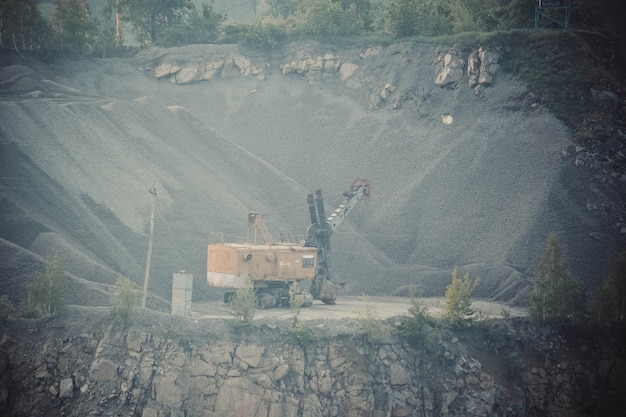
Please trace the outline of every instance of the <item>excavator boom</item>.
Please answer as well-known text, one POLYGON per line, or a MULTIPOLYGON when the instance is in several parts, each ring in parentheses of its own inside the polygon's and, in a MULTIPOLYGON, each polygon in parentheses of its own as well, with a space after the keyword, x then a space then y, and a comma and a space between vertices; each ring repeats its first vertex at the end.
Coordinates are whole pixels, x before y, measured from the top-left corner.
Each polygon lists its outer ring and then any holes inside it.
POLYGON ((364 179, 356 179, 348 190, 344 192, 344 200, 326 220, 322 194, 321 190, 317 190, 314 197, 311 193, 307 197, 311 221, 305 246, 316 247, 318 251, 317 264, 314 278, 312 282, 310 291, 314 299, 319 299, 328 304, 335 304, 336 298, 336 287, 331 279, 330 270, 330 236, 342 223, 358 201, 369 198, 371 194, 371 183, 364 179))

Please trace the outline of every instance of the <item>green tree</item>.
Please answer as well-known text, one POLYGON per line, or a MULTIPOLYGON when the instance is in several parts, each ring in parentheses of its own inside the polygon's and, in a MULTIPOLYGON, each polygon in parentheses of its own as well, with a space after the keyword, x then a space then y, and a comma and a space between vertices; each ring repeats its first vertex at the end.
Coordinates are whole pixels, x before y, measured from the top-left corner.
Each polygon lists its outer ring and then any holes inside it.
POLYGON ((38 48, 44 46, 46 37, 49 31, 48 27, 37 6, 37 0, 2 0, 0 3, 0 46, 11 48, 18 48, 24 50, 29 50, 38 48))
POLYGON ((580 301, 576 284, 572 278, 566 260, 563 256, 556 233, 550 232, 547 238, 547 246, 541 258, 537 268, 537 276, 534 287, 529 297, 528 312, 530 319, 536 322, 557 324, 565 321, 575 313, 576 302, 580 301))
POLYGON ((121 0, 107 0, 107 2, 101 10, 101 19, 98 23, 101 36, 99 48, 107 52, 123 45, 123 37, 121 25, 121 21, 118 21, 118 17, 121 16, 121 0))
POLYGON ((465 323, 477 312, 472 307, 471 297, 474 290, 479 283, 480 279, 471 280, 469 274, 465 274, 462 280, 458 279, 458 269, 456 266, 452 272, 452 279, 451 284, 447 287, 445 292, 447 304, 447 316, 453 325, 460 325, 465 323))
POLYGON ((296 22, 292 19, 287 20, 271 18, 264 18, 248 25, 237 25, 229 24, 223 25, 223 36, 222 41, 228 42, 233 40, 249 47, 271 49, 278 47, 286 41, 290 35, 294 34, 296 30, 296 22))
POLYGON ((111 306, 113 315, 121 320, 124 328, 126 328, 133 312, 136 307, 140 306, 142 295, 141 289, 129 279, 124 277, 119 277, 116 282, 115 295, 113 296, 111 306))
POLYGON ((436 322, 429 313, 427 307, 420 304, 418 299, 413 295, 411 298, 411 305, 408 310, 408 315, 403 315, 400 319, 400 323, 398 330, 400 336, 404 338, 412 349, 418 352, 430 352, 437 349, 438 333, 436 329, 436 322))
POLYGON ((55 314, 63 305, 62 293, 65 279, 65 271, 61 259, 57 256, 53 256, 46 262, 44 272, 38 275, 34 281, 26 285, 28 295, 25 310, 29 312, 28 316, 38 316, 55 314))
POLYGON ((214 0, 209 3, 202 3, 202 11, 200 14, 195 7, 187 9, 181 16, 177 23, 164 28, 160 37, 157 43, 167 46, 172 46, 190 44, 213 43, 218 40, 222 23, 225 21, 225 16, 215 12, 213 8, 214 0))
POLYGON ((384 25, 385 31, 395 38, 400 38, 414 35, 418 33, 418 29, 416 25, 418 18, 417 0, 388 0, 383 10, 384 16, 384 25))
POLYGON ((484 14, 489 7, 490 3, 499 2, 499 0, 455 0, 450 3, 450 12, 451 22, 454 32, 458 33, 474 31, 485 31, 487 26, 484 21, 484 14))
POLYGON ((120 0, 120 9, 122 13, 123 19, 131 23, 136 31, 137 40, 143 45, 149 42, 155 43, 159 35, 167 28, 178 24, 181 20, 185 18, 187 13, 195 8, 194 4, 189 0, 120 0))
POLYGON ((56 35, 57 47, 62 50, 67 48, 74 49, 79 53, 86 52, 94 47, 97 42, 99 34, 96 25, 91 19, 87 3, 81 0, 57 0, 51 21, 52 29, 56 35))
POLYGON ((341 4, 332 0, 300 0, 296 15, 296 19, 305 34, 324 37, 349 34, 357 32, 358 27, 358 19, 356 13, 352 10, 343 9, 341 4))
POLYGON ((492 8, 487 9, 486 13, 487 17, 486 19, 492 23, 492 25, 485 28, 490 31, 497 30, 508 30, 516 28, 529 28, 534 26, 534 8, 536 4, 536 0, 512 0, 510 1, 496 1, 492 8))
MULTIPOLYGON (((340 26, 348 26, 349 22, 337 22, 337 18, 346 17, 358 22, 358 26, 363 29, 369 29, 371 24, 372 19, 371 12, 372 8, 370 0, 267 0, 269 15, 274 18, 279 18, 286 19, 290 17, 297 16, 303 21, 311 24, 313 20, 326 19, 330 18, 330 22, 319 21, 315 24, 320 27, 325 27, 336 24, 340 26)), ((343 29, 333 27, 332 32, 338 32, 343 29)))
POLYGON ((451 16, 450 18, 451 9, 450 0, 445 1, 433 0, 389 0, 383 10, 385 26, 385 31, 395 38, 420 35, 427 36, 434 36, 452 33, 451 16))
POLYGON ((298 6, 299 0, 266 0, 269 11, 270 16, 277 18, 286 18, 295 14, 296 10, 298 6))
POLYGON ((593 314, 598 323, 603 324, 616 324, 622 327, 626 322, 626 249, 624 249, 614 261, 609 274, 595 293, 593 297, 592 304, 593 314))
POLYGON ((356 17, 358 27, 363 30, 371 30, 372 26, 373 19, 372 12, 372 3, 368 0, 334 0, 339 3, 342 9, 351 13, 356 17))
POLYGON ((434 36, 472 31, 485 32, 515 28, 531 27, 533 16, 534 0, 513 0, 509 1, 495 0, 388 0, 383 7, 383 15, 385 31, 395 38, 418 35, 427 36, 434 36))
POLYGON ((241 320, 246 325, 251 325, 254 319, 256 312, 256 291, 250 277, 246 277, 244 281, 244 286, 236 291, 231 303, 232 314, 241 320))

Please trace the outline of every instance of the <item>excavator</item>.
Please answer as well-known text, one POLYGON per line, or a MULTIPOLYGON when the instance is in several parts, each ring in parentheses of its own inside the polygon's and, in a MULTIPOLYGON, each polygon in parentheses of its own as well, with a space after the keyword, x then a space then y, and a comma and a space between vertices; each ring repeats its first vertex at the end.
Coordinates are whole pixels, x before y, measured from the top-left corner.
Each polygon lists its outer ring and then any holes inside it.
POLYGON ((275 243, 264 224, 260 213, 252 212, 248 214, 248 243, 214 243, 208 245, 207 268, 207 280, 209 286, 230 289, 224 293, 224 302, 229 303, 234 299, 236 289, 245 287, 246 276, 252 282, 256 295, 256 303, 259 308, 289 307, 289 287, 295 282, 311 280, 310 292, 305 294, 304 308, 310 306, 315 298, 326 304, 336 304, 337 290, 330 273, 330 238, 359 201, 368 199, 372 191, 371 183, 365 179, 356 179, 343 195, 343 201, 327 219, 321 189, 306 197, 311 221, 304 243, 275 243), (264 244, 256 244, 257 234, 263 238, 264 244))

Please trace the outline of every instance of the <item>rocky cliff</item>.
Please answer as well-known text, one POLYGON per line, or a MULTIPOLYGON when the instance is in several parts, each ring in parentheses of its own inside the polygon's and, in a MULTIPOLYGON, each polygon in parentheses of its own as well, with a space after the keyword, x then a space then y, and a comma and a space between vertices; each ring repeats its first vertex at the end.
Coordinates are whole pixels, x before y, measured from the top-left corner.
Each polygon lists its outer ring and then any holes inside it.
POLYGON ((249 329, 227 320, 181 318, 140 310, 127 330, 111 319, 107 309, 72 307, 59 317, 28 321, 11 319, 3 329, 0 344, 0 410, 7 415, 33 415, 100 416, 123 415, 149 417, 198 416, 331 417, 362 416, 378 417, 431 416, 620 416, 626 391, 626 365, 622 347, 604 334, 560 334, 556 330, 531 326, 523 319, 495 320, 458 331, 442 328, 430 336, 431 347, 417 351, 401 338, 373 342, 354 331, 354 323, 329 320, 305 323, 318 338, 302 345, 289 329, 288 320, 257 322, 249 329))

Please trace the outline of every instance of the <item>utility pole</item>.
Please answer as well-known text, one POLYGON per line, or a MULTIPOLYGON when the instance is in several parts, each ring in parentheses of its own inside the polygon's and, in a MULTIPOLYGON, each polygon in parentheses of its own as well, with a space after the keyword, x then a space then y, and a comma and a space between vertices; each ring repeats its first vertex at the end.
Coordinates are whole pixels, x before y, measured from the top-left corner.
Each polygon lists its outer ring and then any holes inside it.
POLYGON ((121 23, 120 10, 120 0, 116 0, 116 42, 118 47, 122 45, 121 23))
POLYGON ((144 280, 143 294, 142 307, 145 308, 147 299, 147 293, 150 271, 150 267, 152 251, 154 232, 155 208, 156 204, 156 200, 157 192, 156 194, 155 182, 149 191, 152 196, 151 212, 150 223, 150 230, 148 248, 145 271, 144 280))

